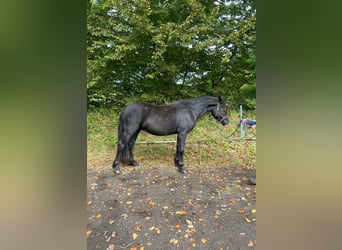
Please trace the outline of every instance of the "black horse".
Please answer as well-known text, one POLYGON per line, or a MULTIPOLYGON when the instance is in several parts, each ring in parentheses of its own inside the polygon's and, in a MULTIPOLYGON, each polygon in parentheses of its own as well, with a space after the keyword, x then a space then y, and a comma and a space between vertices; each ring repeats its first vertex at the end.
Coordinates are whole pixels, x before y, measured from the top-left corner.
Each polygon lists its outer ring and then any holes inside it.
POLYGON ((176 101, 169 105, 163 106, 141 102, 133 103, 127 106, 122 110, 119 118, 118 131, 117 153, 114 161, 112 165, 113 169, 116 174, 120 174, 120 169, 119 165, 120 161, 125 164, 136 166, 139 164, 134 160, 133 153, 133 149, 135 142, 140 130, 146 131, 152 134, 161 136, 164 135, 177 134, 177 149, 174 161, 180 173, 186 173, 183 161, 184 148, 187 135, 194 127, 197 120, 207 112, 211 112, 214 118, 224 126, 228 124, 229 120, 227 114, 227 107, 223 99, 219 97, 204 96, 204 97, 195 98, 176 101))

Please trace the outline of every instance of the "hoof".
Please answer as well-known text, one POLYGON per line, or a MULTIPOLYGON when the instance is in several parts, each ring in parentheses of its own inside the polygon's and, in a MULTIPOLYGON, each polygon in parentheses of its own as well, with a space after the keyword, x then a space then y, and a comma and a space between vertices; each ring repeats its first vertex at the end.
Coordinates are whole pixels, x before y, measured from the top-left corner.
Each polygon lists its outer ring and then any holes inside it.
POLYGON ((135 166, 134 167, 139 165, 138 162, 134 161, 132 162, 131 162, 127 165, 131 166, 135 166))
POLYGON ((185 168, 178 168, 178 171, 183 174, 186 174, 187 172, 185 168))
POLYGON ((116 175, 117 175, 121 174, 121 172, 119 168, 114 168, 113 170, 116 175))

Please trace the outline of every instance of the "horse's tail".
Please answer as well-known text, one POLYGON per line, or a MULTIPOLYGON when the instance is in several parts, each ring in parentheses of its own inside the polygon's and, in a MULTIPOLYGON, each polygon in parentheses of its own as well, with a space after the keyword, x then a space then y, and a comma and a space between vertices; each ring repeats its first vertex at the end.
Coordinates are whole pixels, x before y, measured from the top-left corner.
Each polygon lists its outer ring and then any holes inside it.
POLYGON ((124 143, 124 147, 121 153, 120 162, 124 164, 128 164, 129 160, 129 151, 128 142, 125 143, 125 141, 127 141, 124 137, 125 128, 124 119, 124 111, 122 111, 119 118, 118 133, 118 148, 120 144, 124 143))

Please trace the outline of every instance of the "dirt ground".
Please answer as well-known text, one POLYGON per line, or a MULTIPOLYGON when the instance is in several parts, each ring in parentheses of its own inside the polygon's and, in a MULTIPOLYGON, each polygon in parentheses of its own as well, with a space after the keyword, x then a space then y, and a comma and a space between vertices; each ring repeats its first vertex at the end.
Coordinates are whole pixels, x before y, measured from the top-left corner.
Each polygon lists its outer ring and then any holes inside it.
POLYGON ((121 249, 139 250, 150 249, 229 249, 233 250, 248 249, 256 249, 256 185, 250 185, 248 180, 250 176, 255 176, 255 169, 249 169, 245 167, 189 167, 186 175, 179 173, 175 167, 157 166, 146 167, 142 165, 135 167, 121 166, 122 174, 116 176, 113 172, 110 165, 93 167, 88 166, 88 179, 87 212, 88 218, 87 231, 88 249, 102 249, 106 250, 121 249))

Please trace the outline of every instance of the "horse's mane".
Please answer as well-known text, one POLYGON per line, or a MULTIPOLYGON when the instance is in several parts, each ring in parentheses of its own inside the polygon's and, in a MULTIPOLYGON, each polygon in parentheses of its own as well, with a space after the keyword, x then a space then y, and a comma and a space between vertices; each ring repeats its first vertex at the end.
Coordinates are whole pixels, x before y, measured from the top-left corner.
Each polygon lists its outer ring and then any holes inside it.
POLYGON ((180 100, 173 102, 171 103, 174 104, 181 103, 188 104, 192 104, 190 105, 197 104, 203 102, 211 102, 216 103, 218 99, 217 97, 209 96, 201 96, 203 97, 191 98, 180 100))

